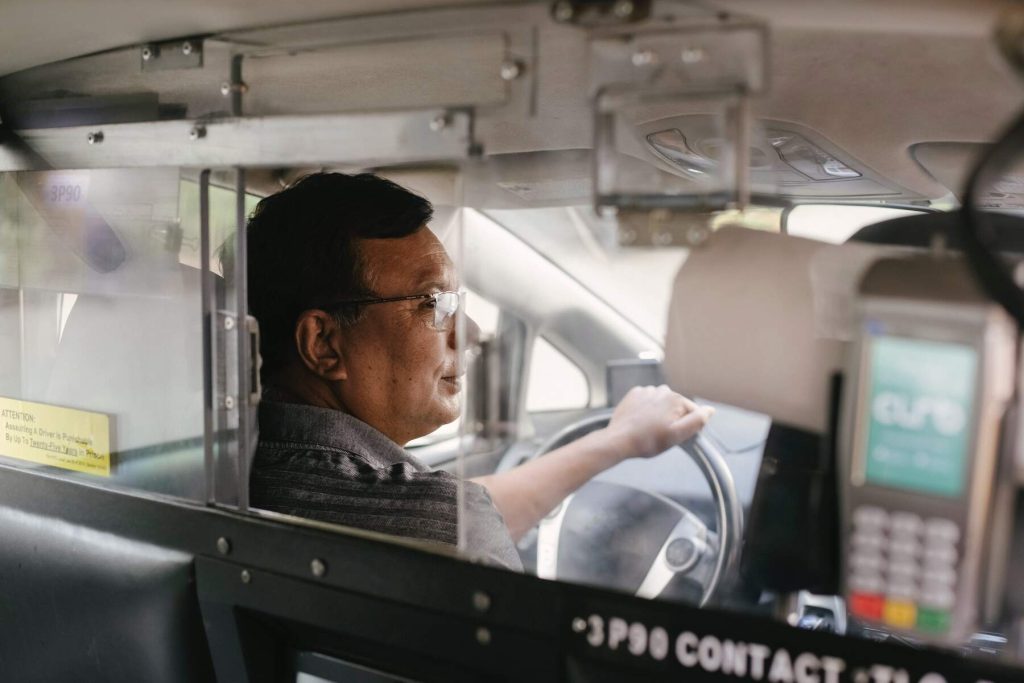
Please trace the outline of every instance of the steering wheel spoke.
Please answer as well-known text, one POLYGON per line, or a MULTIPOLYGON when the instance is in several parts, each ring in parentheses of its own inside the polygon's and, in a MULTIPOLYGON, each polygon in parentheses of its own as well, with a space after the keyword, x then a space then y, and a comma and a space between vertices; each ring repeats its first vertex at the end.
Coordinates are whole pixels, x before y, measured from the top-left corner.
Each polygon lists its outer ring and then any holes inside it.
POLYGON ((677 574, 687 575, 699 582, 703 588, 713 575, 714 559, 717 549, 717 535, 710 531, 698 517, 680 506, 681 518, 665 540, 640 586, 636 592, 637 597, 654 598, 658 597, 677 574))

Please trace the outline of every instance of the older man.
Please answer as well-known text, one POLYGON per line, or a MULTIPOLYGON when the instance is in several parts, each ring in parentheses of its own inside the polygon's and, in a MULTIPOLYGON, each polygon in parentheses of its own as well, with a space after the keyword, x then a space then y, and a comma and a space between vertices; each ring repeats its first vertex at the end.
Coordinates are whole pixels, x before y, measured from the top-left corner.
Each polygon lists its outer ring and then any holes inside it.
MULTIPOLYGON (((457 479, 444 472, 432 470, 402 448, 406 443, 459 417, 462 367, 456 342, 455 316, 462 303, 457 273, 442 244, 426 226, 433 214, 430 202, 374 175, 315 174, 260 202, 248 224, 250 308, 261 324, 265 395, 260 412, 260 439, 252 470, 251 499, 255 507, 406 537, 453 545, 457 542, 457 479)), ((711 413, 664 387, 646 387, 631 391, 617 407, 608 426, 516 469, 465 482, 467 550, 476 557, 511 568, 521 567, 513 542, 579 486, 625 458, 653 455, 696 434, 711 413)))

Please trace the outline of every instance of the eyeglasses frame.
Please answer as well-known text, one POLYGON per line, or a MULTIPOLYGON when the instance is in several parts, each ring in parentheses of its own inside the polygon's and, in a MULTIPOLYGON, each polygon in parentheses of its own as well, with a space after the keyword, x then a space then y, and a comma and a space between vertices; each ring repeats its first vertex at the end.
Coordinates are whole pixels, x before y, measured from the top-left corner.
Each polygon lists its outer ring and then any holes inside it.
MULTIPOLYGON (((452 318, 464 304, 466 297, 466 290, 461 290, 445 290, 428 294, 422 294, 391 297, 365 299, 339 302, 326 307, 329 310, 334 310, 346 306, 356 306, 426 299, 437 299, 440 295, 447 294, 455 294, 458 302, 456 309, 451 313, 452 318)), ((446 331, 434 325, 433 327, 438 331, 446 331)))

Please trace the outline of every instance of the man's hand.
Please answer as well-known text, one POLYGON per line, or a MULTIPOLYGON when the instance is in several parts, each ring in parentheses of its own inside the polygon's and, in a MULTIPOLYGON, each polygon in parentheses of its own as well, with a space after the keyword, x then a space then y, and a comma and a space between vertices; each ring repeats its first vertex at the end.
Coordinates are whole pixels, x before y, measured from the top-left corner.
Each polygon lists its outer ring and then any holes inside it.
POLYGON ((703 427, 714 412, 713 408, 699 405, 670 389, 666 385, 635 387, 628 392, 615 409, 608 426, 605 431, 609 438, 618 443, 622 449, 620 459, 654 456, 692 437, 703 427))
POLYGON ((607 427, 590 433, 545 455, 506 472, 473 479, 487 488, 495 504, 503 516, 513 538, 517 540, 562 500, 597 474, 629 457, 650 457, 690 438, 702 428, 713 412, 712 408, 699 406, 665 386, 633 388, 617 406, 607 427))

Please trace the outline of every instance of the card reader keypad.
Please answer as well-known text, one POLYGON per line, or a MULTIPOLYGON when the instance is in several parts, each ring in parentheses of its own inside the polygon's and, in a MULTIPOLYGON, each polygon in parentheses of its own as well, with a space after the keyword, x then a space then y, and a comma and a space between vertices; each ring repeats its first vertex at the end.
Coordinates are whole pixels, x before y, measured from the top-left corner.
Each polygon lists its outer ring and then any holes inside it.
POLYGON ((923 518, 915 513, 887 510, 877 506, 863 505, 855 509, 852 516, 853 524, 847 552, 847 592, 852 616, 898 628, 940 633, 949 629, 957 585, 958 547, 961 531, 956 523, 948 519, 936 517, 923 518))

